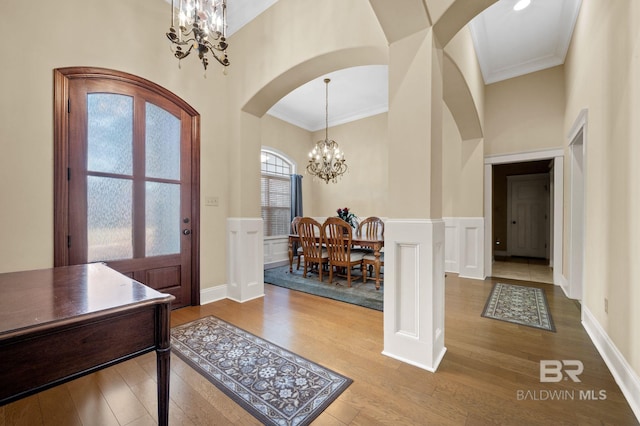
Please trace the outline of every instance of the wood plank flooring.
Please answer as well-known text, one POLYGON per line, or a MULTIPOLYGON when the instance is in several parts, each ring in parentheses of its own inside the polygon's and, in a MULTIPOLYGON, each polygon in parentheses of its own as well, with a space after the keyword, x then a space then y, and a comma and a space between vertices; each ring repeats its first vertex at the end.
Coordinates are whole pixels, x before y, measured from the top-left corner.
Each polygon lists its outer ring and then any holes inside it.
MULTIPOLYGON (((314 425, 476 425, 495 424, 518 425, 638 425, 637 421, 615 382, 581 325, 578 303, 566 298, 558 287, 546 284, 525 283, 545 289, 557 331, 554 333, 480 317, 494 280, 466 280, 449 273, 446 282, 446 354, 437 372, 431 373, 382 355, 383 345, 383 316, 380 312, 265 284, 266 297, 241 304, 226 299, 199 307, 187 307, 172 312, 172 326, 208 315, 214 315, 353 379, 354 383, 314 421, 314 425), (539 383, 539 361, 543 359, 577 359, 585 364, 581 382, 539 383), (580 400, 580 391, 593 391, 606 393, 606 400, 580 400)), ((154 425, 156 420, 155 354, 148 354, 0 408, 0 425, 154 425)), ((172 425, 253 425, 260 423, 177 357, 172 356, 170 421, 172 425)), ((524 284, 520 281, 500 278, 501 282, 524 284)))

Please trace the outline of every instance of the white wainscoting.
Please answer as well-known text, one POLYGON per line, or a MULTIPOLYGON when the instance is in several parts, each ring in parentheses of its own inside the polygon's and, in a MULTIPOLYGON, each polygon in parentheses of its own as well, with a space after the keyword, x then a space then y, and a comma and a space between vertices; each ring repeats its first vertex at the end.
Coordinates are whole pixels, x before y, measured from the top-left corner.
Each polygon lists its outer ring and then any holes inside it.
POLYGON ((458 273, 460 277, 483 280, 485 278, 484 263, 484 218, 480 217, 448 217, 443 218, 445 225, 445 272, 458 273))
POLYGON ((444 220, 403 219, 391 219, 385 222, 385 271, 384 294, 384 347, 383 354, 430 371, 435 372, 446 351, 444 344, 444 220))
POLYGON ((445 272, 459 273, 460 269, 460 248, 459 225, 458 218, 448 217, 443 218, 445 225, 445 272))
POLYGON ((289 260, 288 253, 288 237, 264 237, 264 269, 273 268, 279 266, 287 265, 289 260))
POLYGON ((243 302, 264 296, 264 273, 263 264, 264 260, 263 229, 262 218, 227 218, 227 297, 238 302, 243 302))

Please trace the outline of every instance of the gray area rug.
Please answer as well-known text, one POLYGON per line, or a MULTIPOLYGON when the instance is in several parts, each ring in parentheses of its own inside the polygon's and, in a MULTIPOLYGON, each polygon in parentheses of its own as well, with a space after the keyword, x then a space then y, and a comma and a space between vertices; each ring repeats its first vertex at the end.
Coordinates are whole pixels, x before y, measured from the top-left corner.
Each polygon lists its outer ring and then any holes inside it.
POLYGON ((544 290, 538 288, 500 283, 496 283, 493 288, 485 306, 482 316, 485 317, 541 329, 555 332, 556 330, 549 309, 548 304, 544 290))
POLYGON ((234 326, 220 319, 209 316, 171 329, 172 349, 181 358, 265 425, 308 425, 351 384, 352 380, 234 326))
POLYGON ((264 270, 264 282, 286 288, 337 300, 381 311, 383 310, 383 300, 384 296, 383 291, 384 286, 382 283, 380 290, 375 290, 375 281, 369 280, 365 283, 362 282, 362 277, 359 271, 353 271, 352 282, 352 287, 348 288, 346 278, 334 277, 332 285, 328 283, 328 272, 323 274, 323 282, 320 282, 317 273, 308 273, 307 278, 303 278, 303 266, 297 271, 294 263, 293 273, 289 273, 289 265, 264 270))

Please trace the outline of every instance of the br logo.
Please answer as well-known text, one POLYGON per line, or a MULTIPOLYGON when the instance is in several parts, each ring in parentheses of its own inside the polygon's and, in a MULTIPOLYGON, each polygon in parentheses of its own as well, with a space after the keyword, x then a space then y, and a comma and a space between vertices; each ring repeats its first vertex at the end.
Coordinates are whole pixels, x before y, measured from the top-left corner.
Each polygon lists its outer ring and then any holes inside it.
POLYGON ((540 382, 559 382, 563 380, 569 378, 575 382, 581 382, 581 380, 577 377, 583 372, 584 368, 582 361, 577 360, 540 360, 540 382))

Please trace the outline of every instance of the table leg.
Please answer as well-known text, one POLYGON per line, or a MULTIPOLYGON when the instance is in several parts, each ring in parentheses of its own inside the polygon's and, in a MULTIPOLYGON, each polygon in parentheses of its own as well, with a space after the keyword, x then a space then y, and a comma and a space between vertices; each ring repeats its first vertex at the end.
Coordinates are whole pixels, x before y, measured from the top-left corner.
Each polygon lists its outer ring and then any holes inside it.
POLYGON ((376 245, 374 248, 375 263, 374 268, 375 266, 375 282, 376 290, 380 290, 380 249, 381 248, 376 245))
POLYGON ((293 242, 292 238, 289 238, 288 241, 288 246, 289 264, 289 268, 290 266, 289 272, 292 273, 293 255, 293 242))
POLYGON ((170 337, 170 321, 169 304, 158 305, 157 312, 157 327, 158 331, 156 348, 157 364, 157 380, 158 424, 161 426, 168 426, 169 412, 169 402, 170 396, 169 392, 170 376, 170 352, 171 348, 170 337))

